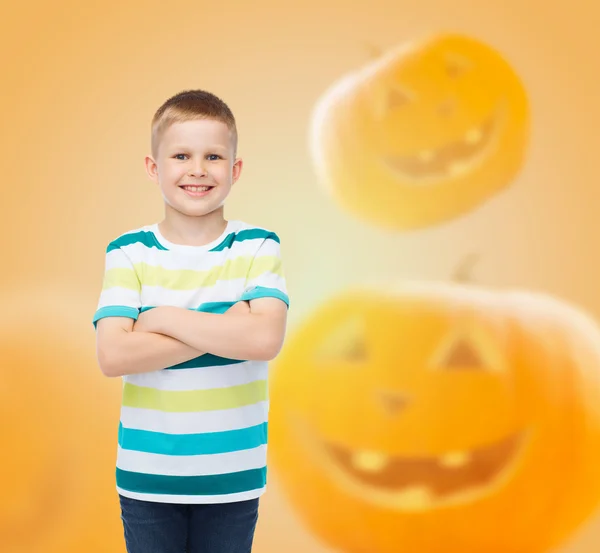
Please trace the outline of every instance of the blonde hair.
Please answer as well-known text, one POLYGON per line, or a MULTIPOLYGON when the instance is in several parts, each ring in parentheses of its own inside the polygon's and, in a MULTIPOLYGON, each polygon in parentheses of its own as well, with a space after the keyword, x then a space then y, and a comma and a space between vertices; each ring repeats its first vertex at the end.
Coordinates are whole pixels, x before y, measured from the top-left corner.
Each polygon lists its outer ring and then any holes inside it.
POLYGON ((165 131, 174 123, 200 119, 213 119, 225 123, 231 132, 235 152, 237 148, 237 131, 235 119, 231 110, 221 99, 209 92, 202 90, 187 90, 179 93, 165 101, 156 112, 152 120, 151 129, 151 145, 152 155, 156 157, 159 143, 165 131))

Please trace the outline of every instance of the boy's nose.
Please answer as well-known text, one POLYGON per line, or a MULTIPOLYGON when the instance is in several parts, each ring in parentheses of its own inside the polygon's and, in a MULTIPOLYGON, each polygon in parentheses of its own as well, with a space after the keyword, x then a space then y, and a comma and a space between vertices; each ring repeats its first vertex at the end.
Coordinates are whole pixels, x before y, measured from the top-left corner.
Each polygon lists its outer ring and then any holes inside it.
POLYGON ((189 176, 194 177, 205 175, 206 175, 206 170, 201 163, 194 165, 190 171, 188 173, 189 176))

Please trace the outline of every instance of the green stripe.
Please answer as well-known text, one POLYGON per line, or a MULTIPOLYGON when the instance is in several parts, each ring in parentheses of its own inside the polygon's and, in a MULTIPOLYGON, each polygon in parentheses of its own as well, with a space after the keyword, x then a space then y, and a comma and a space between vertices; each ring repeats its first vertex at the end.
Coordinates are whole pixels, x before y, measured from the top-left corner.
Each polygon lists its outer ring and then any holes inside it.
POLYGON ((280 244, 280 239, 275 233, 261 229, 246 229, 238 232, 230 234, 218 245, 209 251, 214 252, 222 251, 227 248, 231 248, 235 242, 241 242, 246 240, 259 239, 271 239, 280 244))
POLYGON ((276 256, 262 256, 260 257, 254 258, 251 266, 247 274, 247 280, 251 280, 267 273, 275 274, 283 277, 282 260, 276 256))
POLYGON ((111 242, 108 246, 106 252, 107 253, 113 250, 121 248, 121 247, 140 243, 149 248, 155 247, 159 250, 163 250, 167 251, 167 249, 158 242, 154 234, 149 231, 138 231, 140 232, 131 233, 124 235, 111 242))
MULTIPOLYGON (((155 266, 142 262, 135 264, 137 274, 143 275, 143 284, 149 286, 159 286, 166 289, 177 290, 190 290, 198 288, 214 286, 218 281, 231 280, 246 278, 250 279, 261 275, 267 272, 283 276, 280 257, 274 256, 264 256, 257 258, 250 256, 240 256, 227 261, 222 265, 213 267, 207 270, 199 271, 187 269, 167 269, 160 266, 155 266)), ((118 274, 113 280, 124 281, 125 275, 118 274)), ((133 287, 133 281, 131 277, 131 282, 128 286, 123 282, 123 287, 133 287)), ((126 271, 126 269, 112 269, 106 272, 115 271, 126 271)))
POLYGON ((141 291, 141 283, 135 271, 128 268, 114 268, 106 271, 104 277, 102 290, 106 290, 115 287, 119 287, 136 291, 141 291))
POLYGON ((246 384, 222 388, 217 388, 202 390, 168 391, 139 386, 126 382, 123 389, 123 406, 157 410, 167 412, 195 412, 215 410, 232 409, 257 403, 267 399, 267 380, 257 380, 246 384))
POLYGON ((269 297, 277 298, 283 301, 289 308, 289 298, 287 294, 276 288, 256 286, 243 293, 240 299, 242 301, 249 301, 260 298, 269 297))
POLYGON ((227 453, 251 449, 267 444, 267 422, 247 428, 226 431, 189 434, 172 434, 125 428, 120 422, 119 427, 118 442, 119 446, 124 449, 155 454, 172 455, 201 455, 227 453))
POLYGON ((149 286, 159 286, 166 289, 177 290, 190 290, 198 288, 214 286, 220 280, 231 280, 245 278, 253 262, 253 256, 239 256, 234 259, 228 260, 222 265, 216 266, 206 270, 176 269, 169 269, 159 266, 150 265, 143 262, 135 264, 136 271, 143 276, 143 284, 149 286))
POLYGON ((240 256, 208 270, 199 271, 187 269, 169 269, 159 266, 150 265, 144 262, 135 263, 135 270, 127 268, 115 268, 107 270, 104 277, 103 290, 115 287, 120 287, 137 291, 141 291, 141 282, 137 275, 142 275, 144 286, 158 286, 168 289, 181 291, 213 286, 219 281, 247 278, 249 280, 267 273, 276 274, 283 277, 282 263, 280 258, 276 256, 264 256, 256 258, 249 256, 240 256))
POLYGON ((265 486, 267 469, 263 468, 224 474, 200 476, 166 476, 132 472, 116 468, 116 476, 117 486, 123 489, 135 492, 153 494, 194 495, 219 495, 244 492, 262 488, 265 486))

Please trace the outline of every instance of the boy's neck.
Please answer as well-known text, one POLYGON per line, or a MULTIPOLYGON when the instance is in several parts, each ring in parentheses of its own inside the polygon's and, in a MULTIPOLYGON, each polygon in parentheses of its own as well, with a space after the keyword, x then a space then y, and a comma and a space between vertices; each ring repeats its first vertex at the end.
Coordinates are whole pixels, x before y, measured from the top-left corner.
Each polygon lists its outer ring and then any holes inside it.
POLYGON ((228 221, 224 218, 223 209, 221 208, 207 215, 198 217, 191 217, 183 215, 179 213, 165 213, 165 219, 159 223, 159 231, 167 240, 175 244, 195 246, 202 246, 208 244, 216 239, 223 233, 227 226, 228 221))

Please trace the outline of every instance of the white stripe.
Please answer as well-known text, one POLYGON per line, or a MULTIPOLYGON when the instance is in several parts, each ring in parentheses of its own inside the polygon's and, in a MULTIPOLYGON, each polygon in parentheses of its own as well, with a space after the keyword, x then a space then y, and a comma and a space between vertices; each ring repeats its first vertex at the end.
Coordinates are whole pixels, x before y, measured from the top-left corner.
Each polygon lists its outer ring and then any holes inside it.
POLYGON ((120 287, 112 287, 101 292, 98 304, 97 309, 107 306, 127 306, 139 309, 141 307, 140 294, 138 291, 120 287))
POLYGON ((135 429, 146 430, 174 434, 180 434, 206 432, 215 432, 245 428, 267 422, 268 418, 269 400, 233 409, 178 413, 174 413, 155 410, 122 406, 121 411, 121 422, 124 427, 135 429))
POLYGON ((173 290, 164 288, 160 286, 154 286, 142 285, 142 297, 145 306, 156 306, 165 305, 179 307, 198 307, 203 303, 237 301, 239 298, 246 282, 244 278, 229 280, 219 280, 212 286, 186 290, 173 290))
POLYGON ((124 379, 129 383, 140 386, 168 391, 200 390, 230 387, 249 383, 258 380, 266 380, 268 375, 268 362, 260 361, 246 361, 237 364, 186 369, 162 370, 152 372, 128 375, 124 379))
MULTIPOLYGON (((245 278, 218 281, 211 287, 201 287, 194 290, 172 290, 157 286, 142 285, 141 298, 143 298, 143 305, 151 307, 164 306, 170 306, 186 308, 199 308, 203 303, 220 302, 234 302, 239 300, 244 290, 257 286, 275 288, 287 294, 285 279, 278 275, 271 273, 264 273, 246 283, 245 278)), ((112 287, 101 292, 98 307, 117 305, 122 305, 140 308, 140 292, 122 287, 112 287)))
POLYGON ((106 254, 105 259, 105 271, 118 268, 122 268, 127 269, 134 270, 132 262, 126 254, 120 249, 114 249, 106 254))
POLYGON ((255 448, 239 451, 216 454, 182 456, 178 455, 166 455, 128 450, 118 447, 117 458, 117 467, 123 470, 148 474, 174 476, 203 476, 225 474, 266 467, 266 445, 262 445, 255 448))
POLYGON ((204 504, 231 503, 258 498, 265 493, 266 487, 239 493, 215 495, 180 495, 158 494, 145 494, 122 489, 117 486, 117 492, 121 495, 133 499, 162 503, 195 504, 204 504))
MULTIPOLYGON (((233 243, 230 248, 215 252, 207 252, 201 255, 192 256, 188 253, 183 254, 178 251, 171 251, 159 250, 154 247, 150 248, 139 242, 121 247, 134 264, 144 262, 151 265, 171 270, 187 270, 205 271, 232 261, 239 257, 248 257, 250 261, 255 255, 265 240, 264 238, 257 238, 233 243)), ((270 242, 277 243, 272 240, 266 240, 270 242)), ((276 255, 274 254, 262 254, 266 255, 276 255)))
POLYGON ((264 256, 271 256, 280 257, 280 251, 281 247, 279 242, 271 239, 263 239, 262 244, 259 249, 255 255, 257 259, 264 256))
POLYGON ((281 291, 287 295, 287 290, 285 278, 273 273, 267 272, 259 275, 253 279, 249 280, 246 286, 246 290, 252 288, 256 286, 271 288, 275 288, 281 291))

